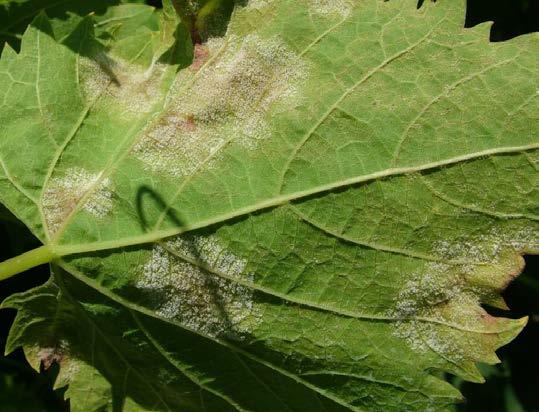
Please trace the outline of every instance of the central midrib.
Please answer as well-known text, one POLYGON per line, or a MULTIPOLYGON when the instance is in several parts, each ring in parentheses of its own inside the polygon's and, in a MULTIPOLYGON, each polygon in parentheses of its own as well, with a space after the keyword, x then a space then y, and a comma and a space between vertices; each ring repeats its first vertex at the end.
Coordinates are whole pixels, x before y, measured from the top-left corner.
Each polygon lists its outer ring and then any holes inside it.
POLYGON ((165 229, 130 237, 108 241, 93 242, 84 244, 50 244, 51 248, 57 256, 64 256, 74 254, 98 251, 154 242, 190 231, 221 223, 234 218, 283 205, 291 201, 296 200, 365 182, 395 176, 425 171, 493 155, 518 153, 530 150, 539 149, 539 142, 523 146, 501 147, 473 153, 416 166, 386 169, 366 175, 361 175, 299 191, 288 193, 263 200, 257 203, 190 224, 175 228, 165 229))

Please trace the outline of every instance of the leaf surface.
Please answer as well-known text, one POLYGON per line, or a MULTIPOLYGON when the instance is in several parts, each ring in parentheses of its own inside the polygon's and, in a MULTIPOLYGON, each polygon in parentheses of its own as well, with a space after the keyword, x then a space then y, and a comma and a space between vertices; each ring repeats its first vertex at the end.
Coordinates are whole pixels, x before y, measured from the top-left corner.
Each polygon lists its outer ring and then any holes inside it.
POLYGON ((10 298, 4 306, 20 309, 11 336, 10 349, 22 345, 37 364, 49 352, 67 371, 59 383, 71 383, 69 393, 82 410, 113 410, 116 404, 132 410, 443 410, 459 397, 457 391, 431 374, 432 370, 447 371, 476 382, 482 379, 474 363, 497 363, 494 351, 515 336, 526 321, 491 317, 480 304, 504 307, 500 293, 523 266, 521 254, 537 252, 537 118, 538 108, 537 35, 532 34, 504 43, 488 43, 488 25, 463 30, 464 1, 441 1, 416 9, 416 1, 252 1, 235 9, 226 35, 192 47, 186 29, 166 13, 129 16, 127 5, 111 9, 103 17, 83 19, 66 37, 59 37, 44 16, 38 17, 25 34, 19 55, 6 47, 0 62, 0 89, 3 93, 0 198, 56 255, 53 280, 41 288, 10 298), (86 391, 103 395, 86 398, 86 391), (118 28, 113 19, 125 19, 118 28))
MULTIPOLYGON (((52 0, 7 0, 5 1, 0 1, 0 51, 5 43, 16 49, 20 48, 20 42, 23 33, 34 18, 41 12, 46 12, 48 16, 52 19, 56 34, 60 37, 70 32, 71 28, 71 22, 75 19, 79 19, 93 12, 98 16, 106 12, 107 8, 125 2, 120 0, 96 0, 90 1, 52 0)), ((139 3, 144 1, 129 0, 128 3, 139 3)))

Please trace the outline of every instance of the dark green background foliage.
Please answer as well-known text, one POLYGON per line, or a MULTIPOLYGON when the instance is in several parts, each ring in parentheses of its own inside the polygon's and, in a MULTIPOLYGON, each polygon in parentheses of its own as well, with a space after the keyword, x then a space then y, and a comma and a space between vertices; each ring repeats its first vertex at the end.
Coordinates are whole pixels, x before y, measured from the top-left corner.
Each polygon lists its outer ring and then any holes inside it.
MULTIPOLYGON (((0 357, 0 411, 5 412, 22 412, 61 411, 70 409, 63 401, 63 390, 53 391, 52 386, 57 370, 57 366, 38 374, 26 363, 22 350, 18 350, 7 357, 0 357)), ((4 208, 0 205, 0 233, 3 243, 0 253, 0 260, 15 256, 40 244, 31 234, 28 229, 4 208)), ((2 282, 0 293, 0 301, 16 292, 29 289, 45 282, 49 276, 47 266, 35 268, 21 276, 2 282)), ((0 313, 0 349, 3 355, 9 328, 15 316, 15 311, 3 309, 0 313)))
MULTIPOLYGON (((456 377, 446 376, 450 381, 461 390, 466 398, 465 402, 457 406, 458 411, 539 411, 539 397, 536 392, 539 387, 539 358, 535 356, 539 342, 539 277, 539 256, 528 256, 526 270, 506 291, 504 297, 511 308, 510 317, 530 316, 530 322, 518 338, 498 352, 503 362, 495 367, 485 367, 481 369, 488 381, 482 385, 466 383, 456 377)), ((25 362, 22 352, 18 351, 7 357, 0 358, 0 407, 2 412, 69 411, 69 405, 63 401, 63 389, 53 391, 52 386, 57 370, 56 365, 38 374, 25 362)), ((466 26, 470 27, 485 21, 494 21, 491 33, 491 41, 503 41, 525 33, 539 30, 539 0, 468 0, 466 26)), ((4 241, 0 252, 0 260, 15 256, 39 245, 23 225, 4 209, 0 207, 0 235, 4 241)), ((45 282, 49 275, 47 267, 40 267, 1 284, 0 301, 13 293, 31 288, 45 282)), ((4 310, 0 312, 0 348, 3 352, 9 327, 15 315, 14 311, 4 310)), ((23 32, 28 22, 20 22, 13 30, 18 34, 23 32)), ((86 3, 90 7, 103 3, 99 1, 86 3)), ((159 1, 147 1, 152 5, 159 7, 159 1)))

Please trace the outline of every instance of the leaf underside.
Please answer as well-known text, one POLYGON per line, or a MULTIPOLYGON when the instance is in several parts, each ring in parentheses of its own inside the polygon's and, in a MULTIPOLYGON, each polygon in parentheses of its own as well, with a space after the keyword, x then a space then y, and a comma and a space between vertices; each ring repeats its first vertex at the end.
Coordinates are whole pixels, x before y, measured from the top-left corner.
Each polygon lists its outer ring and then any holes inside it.
POLYGON ((481 305, 506 308, 500 293, 523 268, 522 254, 539 251, 538 230, 538 36, 534 33, 503 43, 488 43, 488 24, 463 30, 464 0, 429 3, 417 10, 415 1, 255 0, 237 3, 225 35, 193 46, 189 27, 178 20, 169 1, 161 12, 139 3, 111 6, 89 17, 77 12, 64 20, 39 14, 23 35, 19 53, 6 44, 0 60, 0 201, 22 220, 39 239, 61 256, 51 266, 53 275, 46 285, 9 298, 2 306, 19 309, 6 350, 22 346, 33 365, 60 363, 58 386, 67 385, 73 411, 246 411, 445 410, 460 397, 459 392, 432 372, 445 371, 475 382, 482 381, 476 362, 496 363, 495 349, 513 339, 527 321, 492 317, 481 305))

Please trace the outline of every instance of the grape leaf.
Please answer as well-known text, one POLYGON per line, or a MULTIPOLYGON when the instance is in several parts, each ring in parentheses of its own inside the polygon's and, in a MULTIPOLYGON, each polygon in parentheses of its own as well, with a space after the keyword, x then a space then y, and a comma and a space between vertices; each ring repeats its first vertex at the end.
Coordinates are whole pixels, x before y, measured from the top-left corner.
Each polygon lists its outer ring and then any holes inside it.
MULTIPOLYGON (((90 13, 98 15, 105 13, 108 7, 121 3, 125 3, 127 1, 115 0, 94 0, 90 2, 86 1, 56 0, 14 0, 9 1, 0 1, 0 51, 6 42, 13 48, 18 49, 22 35, 29 23, 41 12, 45 11, 52 20, 55 27, 56 32, 59 37, 70 32, 71 22, 74 19, 79 19, 90 13)), ((130 0, 129 3, 137 3, 137 1, 130 0)))
MULTIPOLYGON (((172 21, 166 12, 144 27, 128 22, 117 28, 87 17, 67 36, 59 37, 42 14, 24 35, 20 54, 6 47, 0 61, 2 108, 0 200, 44 243, 44 247, 0 266, 5 275, 42 262, 53 261, 53 276, 46 286, 9 298, 3 306, 19 309, 10 337, 9 350, 22 345, 33 364, 57 362, 63 367, 59 385, 68 384, 73 407, 82 410, 380 410, 444 410, 460 396, 457 391, 430 372, 444 370, 475 382, 483 379, 474 364, 498 362, 494 350, 512 339, 527 321, 492 317, 480 305, 505 306, 500 293, 523 268, 522 254, 538 252, 537 144, 538 82, 536 33, 493 45, 488 42, 488 24, 463 30, 464 1, 441 1, 416 9, 416 1, 253 0, 235 9, 225 36, 192 46, 186 25, 172 21)), ((124 9, 110 9, 109 15, 121 16, 124 9)))

